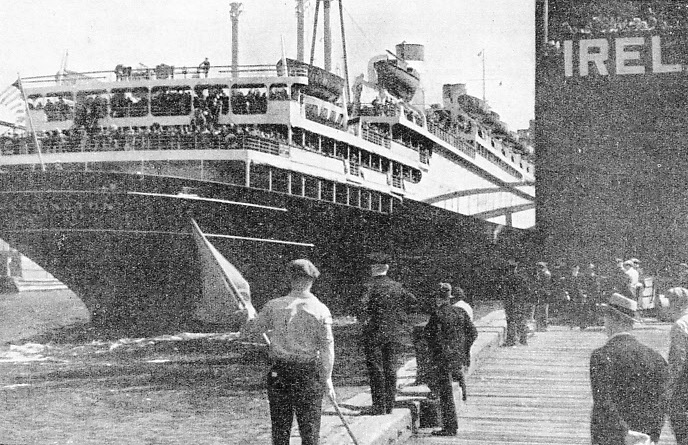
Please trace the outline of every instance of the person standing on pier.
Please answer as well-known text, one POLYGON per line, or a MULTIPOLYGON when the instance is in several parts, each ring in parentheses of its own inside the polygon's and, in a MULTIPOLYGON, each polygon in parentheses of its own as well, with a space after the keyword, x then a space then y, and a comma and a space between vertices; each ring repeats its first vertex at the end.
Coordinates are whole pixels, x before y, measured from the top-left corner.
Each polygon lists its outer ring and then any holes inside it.
POLYGON ((621 445, 633 443, 647 443, 650 439, 654 444, 658 441, 664 421, 663 395, 667 374, 667 363, 659 353, 639 342, 631 333, 637 314, 637 302, 618 293, 613 293, 604 308, 605 327, 609 339, 605 345, 593 351, 590 361, 590 378, 593 401, 593 407, 591 417, 591 445, 621 445))
POLYGON ((256 318, 249 320, 245 330, 249 332, 269 333, 269 356, 271 367, 267 377, 268 395, 272 428, 272 445, 289 445, 294 415, 298 423, 302 445, 317 445, 319 441, 322 399, 325 389, 333 401, 335 394, 331 376, 334 360, 334 343, 332 331, 332 318, 329 309, 311 293, 311 287, 320 274, 317 268, 307 259, 300 259, 289 262, 286 271, 291 283, 291 291, 287 296, 271 300, 264 306, 256 318))
POLYGON ((433 371, 433 378, 432 390, 439 397, 442 422, 442 429, 431 433, 436 436, 453 436, 457 434, 458 424, 452 386, 453 375, 458 372, 464 401, 466 398, 466 387, 462 369, 469 359, 470 349, 477 336, 477 330, 465 310, 451 305, 450 298, 452 289, 445 286, 436 294, 435 307, 425 328, 425 334, 431 359, 433 371))
POLYGON ((534 281, 534 291, 536 301, 534 307, 533 314, 536 324, 536 331, 540 332, 547 331, 549 323, 549 305, 552 298, 553 290, 552 274, 548 268, 547 263, 543 262, 536 263, 536 271, 534 281))
POLYGON ((506 317, 507 329, 506 341, 504 346, 515 346, 517 340, 523 345, 528 345, 527 336, 528 334, 527 321, 530 315, 532 305, 528 301, 530 292, 527 280, 520 272, 518 268, 518 261, 511 259, 507 262, 506 273, 501 282, 501 296, 503 303, 506 317))
POLYGON ((389 269, 389 257, 384 254, 373 254, 368 257, 371 277, 365 284, 361 304, 362 312, 361 316, 363 341, 370 384, 372 403, 370 414, 375 415, 391 414, 394 406, 396 394, 396 373, 402 345, 401 340, 405 333, 407 319, 407 315, 416 304, 415 296, 403 288, 401 284, 386 276, 389 269))

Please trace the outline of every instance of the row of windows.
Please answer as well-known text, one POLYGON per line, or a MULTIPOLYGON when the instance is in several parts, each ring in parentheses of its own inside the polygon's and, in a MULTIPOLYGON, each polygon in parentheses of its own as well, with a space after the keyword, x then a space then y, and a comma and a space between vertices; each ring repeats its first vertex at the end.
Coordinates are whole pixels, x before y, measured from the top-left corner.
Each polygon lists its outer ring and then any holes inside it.
POLYGON ((346 184, 339 183, 294 172, 270 167, 265 165, 255 164, 251 165, 250 182, 251 187, 331 202, 386 213, 391 213, 393 205, 393 198, 377 192, 346 184))
MULTIPOLYGON (((384 213, 391 213, 393 209, 393 198, 374 191, 298 173, 253 163, 250 172, 250 187, 336 203, 384 213)), ((98 171, 136 173, 209 180, 245 186, 245 172, 244 163, 240 161, 138 161, 134 162, 46 163, 46 171, 98 171)), ((23 171, 40 169, 39 164, 7 167, 7 168, 23 171)))
POLYGON ((287 84, 273 84, 269 86, 262 84, 236 84, 231 86, 220 84, 202 84, 194 87, 186 86, 157 86, 150 89, 145 87, 104 89, 77 92, 75 97, 73 92, 69 91, 29 95, 27 101, 30 109, 44 111, 48 121, 61 121, 73 119, 76 106, 92 107, 98 110, 100 117, 140 117, 146 116, 150 113, 154 116, 173 116, 190 115, 194 109, 209 110, 227 115, 231 107, 233 114, 257 114, 266 112, 267 100, 288 100, 292 94, 287 84))

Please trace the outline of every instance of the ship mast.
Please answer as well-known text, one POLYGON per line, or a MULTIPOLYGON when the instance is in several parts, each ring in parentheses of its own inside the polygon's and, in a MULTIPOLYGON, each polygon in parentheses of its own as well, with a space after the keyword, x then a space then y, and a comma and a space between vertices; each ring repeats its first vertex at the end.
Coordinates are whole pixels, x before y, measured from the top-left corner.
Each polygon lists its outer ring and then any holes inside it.
MULTIPOLYGON (((314 65, 315 48, 318 20, 320 2, 323 2, 324 8, 324 40, 324 70, 331 72, 331 65, 332 43, 330 15, 331 7, 331 0, 316 0, 316 5, 310 59, 310 65, 314 65)), ((348 70, 348 62, 346 48, 346 41, 343 14, 343 0, 339 0, 339 6, 340 22, 342 41, 342 47, 344 63, 344 77, 346 85, 346 96, 344 100, 346 104, 350 88, 348 70)), ((302 4, 303 0, 297 0, 297 17, 302 18, 298 16, 299 8, 302 4)))
POLYGON ((238 75, 238 37, 239 33, 238 28, 238 21, 239 15, 242 11, 240 9, 242 5, 241 3, 234 2, 230 4, 230 15, 232 26, 232 77, 237 79, 238 75))
POLYGON ((297 0, 296 12, 297 18, 297 60, 300 62, 304 62, 304 49, 305 27, 305 21, 304 17, 305 11, 304 4, 304 0, 297 0))

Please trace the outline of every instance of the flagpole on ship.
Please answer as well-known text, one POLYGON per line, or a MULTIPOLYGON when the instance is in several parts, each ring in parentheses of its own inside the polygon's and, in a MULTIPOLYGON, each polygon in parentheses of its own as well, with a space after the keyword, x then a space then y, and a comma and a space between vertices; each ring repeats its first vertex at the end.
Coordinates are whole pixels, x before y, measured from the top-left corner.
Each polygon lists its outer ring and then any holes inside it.
POLYGON ((28 103, 23 87, 20 74, 17 72, 18 78, 17 83, 24 102, 26 114, 29 121, 29 125, 31 133, 32 133, 38 156, 42 171, 46 170, 44 161, 43 160, 42 153, 38 139, 34 128, 32 119, 28 103))

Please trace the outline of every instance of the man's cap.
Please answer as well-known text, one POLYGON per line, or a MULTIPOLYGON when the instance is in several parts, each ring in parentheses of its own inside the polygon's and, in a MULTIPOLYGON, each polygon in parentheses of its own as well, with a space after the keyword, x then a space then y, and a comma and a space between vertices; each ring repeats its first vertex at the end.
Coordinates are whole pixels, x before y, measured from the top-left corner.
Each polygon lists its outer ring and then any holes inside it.
POLYGON ((452 287, 450 283, 442 282, 440 283, 439 284, 440 290, 445 291, 452 291, 452 287))
POLYGON ((633 261, 629 260, 627 260, 623 262, 623 263, 624 266, 629 265, 627 266, 632 266, 634 265, 633 261))
POLYGON ((378 264, 389 264, 390 260, 390 256, 385 253, 381 252, 375 252, 377 253, 372 253, 368 255, 367 256, 367 260, 369 265, 378 264))
POLYGON ((680 267, 688 269, 688 263, 680 263, 679 266, 680 267))
POLYGON ((518 266, 518 261, 513 258, 509 258, 507 261, 507 265, 512 266, 518 266))
POLYGON ((637 315, 638 305, 637 301, 624 296, 618 293, 613 293, 609 298, 608 303, 600 305, 606 310, 614 312, 614 313, 622 315, 634 321, 638 321, 637 315))
POLYGON ((635 264, 640 264, 640 260, 636 258, 632 258, 628 261, 630 261, 635 264))
POLYGON ((537 261, 536 266, 540 268, 545 268, 547 267, 547 263, 545 262, 538 262, 537 261))
POLYGON ((320 276, 320 272, 312 262, 307 259, 298 259, 290 262, 287 266, 287 273, 292 277, 306 277, 310 278, 314 280, 320 276))

